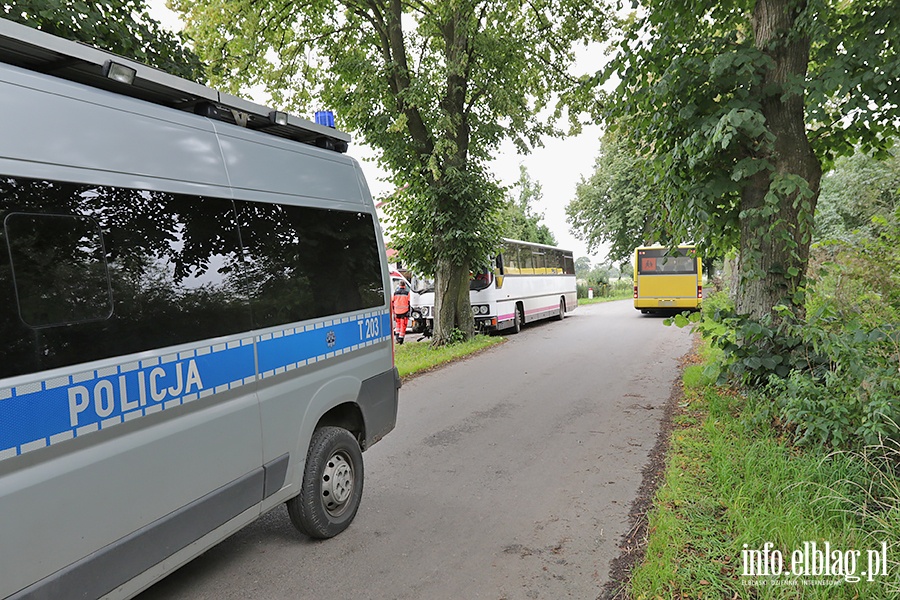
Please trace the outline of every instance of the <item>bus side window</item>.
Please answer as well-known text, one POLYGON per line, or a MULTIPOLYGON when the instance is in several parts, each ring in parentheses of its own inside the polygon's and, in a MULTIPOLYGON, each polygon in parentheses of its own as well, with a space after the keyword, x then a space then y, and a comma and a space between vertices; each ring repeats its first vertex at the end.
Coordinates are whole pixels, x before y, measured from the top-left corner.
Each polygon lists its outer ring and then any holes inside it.
POLYGON ((532 252, 533 258, 533 265, 535 274, 545 274, 546 272, 544 257, 544 253, 536 250, 532 252))
POLYGON ((569 274, 575 274, 574 261, 574 255, 566 253, 564 256, 564 273, 569 274))
POLYGON ((503 261, 506 274, 517 274, 521 273, 522 265, 516 246, 507 243, 503 251, 503 261))

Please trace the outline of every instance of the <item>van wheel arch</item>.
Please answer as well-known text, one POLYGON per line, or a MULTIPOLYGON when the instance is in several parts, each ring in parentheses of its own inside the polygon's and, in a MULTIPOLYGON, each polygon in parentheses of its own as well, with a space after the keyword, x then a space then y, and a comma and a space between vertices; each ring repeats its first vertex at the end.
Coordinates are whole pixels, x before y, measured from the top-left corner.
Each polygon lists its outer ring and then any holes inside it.
POLYGON ((316 425, 315 430, 325 427, 336 427, 350 432, 357 441, 361 449, 365 451, 365 422, 359 405, 353 402, 345 402, 334 407, 328 411, 321 417, 316 425))

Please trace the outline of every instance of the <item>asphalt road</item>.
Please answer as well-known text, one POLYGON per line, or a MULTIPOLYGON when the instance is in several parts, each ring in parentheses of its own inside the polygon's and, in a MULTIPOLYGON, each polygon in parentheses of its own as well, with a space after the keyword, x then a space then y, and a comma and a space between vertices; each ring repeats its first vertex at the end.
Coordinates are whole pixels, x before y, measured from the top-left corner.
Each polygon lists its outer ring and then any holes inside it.
POLYGON ((588 599, 600 596, 620 539, 628 528, 628 512, 640 486, 642 469, 654 444, 680 358, 691 346, 688 331, 664 326, 659 318, 643 317, 625 301, 580 307, 561 322, 548 322, 528 327, 505 343, 480 355, 408 381, 402 389, 398 428, 365 454, 366 480, 362 505, 351 528, 333 540, 315 543, 295 532, 283 507, 270 513, 139 596, 139 600, 424 599, 432 600, 565 598, 588 599))

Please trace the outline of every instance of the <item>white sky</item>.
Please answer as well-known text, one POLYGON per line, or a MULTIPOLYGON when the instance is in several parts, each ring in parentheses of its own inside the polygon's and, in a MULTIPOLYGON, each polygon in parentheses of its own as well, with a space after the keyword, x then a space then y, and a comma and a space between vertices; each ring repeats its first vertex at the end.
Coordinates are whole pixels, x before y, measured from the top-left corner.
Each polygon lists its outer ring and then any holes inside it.
MULTIPOLYGON (((605 259, 605 250, 598 255, 588 255, 586 244, 573 236, 566 221, 565 207, 575 196, 576 186, 581 177, 588 178, 593 171, 594 160, 599 149, 599 139, 602 133, 602 127, 592 125, 584 127, 581 135, 564 138, 545 138, 543 147, 534 149, 530 155, 520 155, 511 142, 506 142, 500 147, 492 166, 495 175, 503 185, 513 184, 519 178, 519 165, 523 163, 532 179, 542 185, 543 201, 532 208, 543 215, 543 221, 554 234, 560 247, 574 251, 575 257, 590 256, 593 265, 605 259)), ((370 159, 376 155, 372 149, 352 140, 348 154, 360 161, 372 193, 376 197, 392 191, 392 186, 383 180, 384 173, 370 159)), ((180 29, 181 25, 176 15, 165 7, 165 0, 147 0, 151 16, 170 29, 180 29)), ((597 52, 591 53, 583 52, 583 58, 579 60, 579 66, 585 70, 599 68, 604 58, 597 52)), ((266 104, 265 98, 252 100, 266 104)))

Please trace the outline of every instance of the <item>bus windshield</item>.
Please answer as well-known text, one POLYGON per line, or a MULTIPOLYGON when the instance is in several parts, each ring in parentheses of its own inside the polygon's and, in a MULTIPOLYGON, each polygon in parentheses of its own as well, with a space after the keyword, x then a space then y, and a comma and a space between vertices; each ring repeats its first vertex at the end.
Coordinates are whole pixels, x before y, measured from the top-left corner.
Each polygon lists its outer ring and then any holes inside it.
POLYGON ((483 269, 476 273, 473 273, 470 279, 469 285, 470 291, 476 291, 484 289, 490 286, 493 281, 493 275, 489 270, 483 269))
POLYGON ((677 255, 672 255, 668 249, 662 248, 653 248, 638 250, 638 272, 642 275, 665 274, 697 274, 697 261, 695 256, 689 256, 683 249, 679 249, 677 255))
POLYGON ((411 282, 412 291, 421 294, 435 291, 435 284, 433 279, 416 276, 414 275, 411 282))

